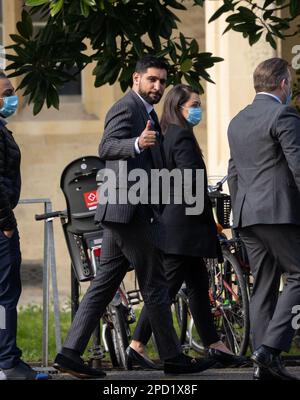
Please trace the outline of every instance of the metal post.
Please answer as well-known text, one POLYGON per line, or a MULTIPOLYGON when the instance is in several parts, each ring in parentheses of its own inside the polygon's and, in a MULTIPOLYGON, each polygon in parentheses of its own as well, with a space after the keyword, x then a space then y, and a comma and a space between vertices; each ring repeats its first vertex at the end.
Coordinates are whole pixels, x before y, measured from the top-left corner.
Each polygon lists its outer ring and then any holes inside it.
MULTIPOLYGON (((42 365, 47 368, 48 365, 48 354, 49 332, 49 238, 49 226, 45 220, 44 229, 44 254, 43 277, 43 331, 42 336, 42 365)), ((45 201, 44 208, 45 213, 49 212, 49 203, 45 201)))
MULTIPOLYGON (((55 251, 53 227, 53 220, 46 220, 44 224, 44 249, 43 272, 43 317, 42 340, 42 365, 47 368, 49 361, 49 354, 48 350, 49 344, 49 297, 50 269, 51 271, 52 283, 55 329, 56 349, 58 353, 61 348, 61 335, 59 311, 59 301, 57 283, 57 281, 55 251)), ((52 204, 50 199, 21 199, 18 204, 44 204, 44 212, 47 213, 52 211, 52 204)))
MULTIPOLYGON (((54 310, 55 337, 56 341, 56 352, 58 353, 61 349, 62 345, 61 340, 60 317, 59 312, 59 299, 57 283, 56 266, 55 250, 54 237, 53 226, 53 222, 54 221, 50 220, 45 222, 48 224, 49 241, 48 243, 49 247, 50 261, 50 266, 52 281, 53 306, 54 310)), ((52 207, 49 203, 50 212, 52 211, 52 207)))

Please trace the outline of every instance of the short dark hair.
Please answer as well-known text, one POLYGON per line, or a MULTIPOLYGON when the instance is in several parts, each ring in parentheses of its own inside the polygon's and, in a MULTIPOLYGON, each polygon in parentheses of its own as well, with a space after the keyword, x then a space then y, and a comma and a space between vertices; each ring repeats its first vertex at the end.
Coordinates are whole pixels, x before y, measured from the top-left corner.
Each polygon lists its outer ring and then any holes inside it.
POLYGON ((259 64, 255 70, 253 75, 254 85, 256 92, 263 92, 261 91, 271 92, 275 90, 279 87, 280 82, 285 79, 288 80, 290 79, 290 75, 288 67, 288 62, 283 59, 275 57, 275 58, 268 59, 259 64))
POLYGON ((199 94, 198 90, 188 85, 182 84, 178 84, 170 90, 166 96, 164 104, 160 123, 162 131, 164 134, 170 124, 174 124, 184 128, 192 129, 182 114, 181 110, 181 106, 187 102, 193 93, 199 94))
POLYGON ((146 72, 148 68, 152 68, 163 69, 167 71, 168 71, 168 66, 166 62, 162 59, 151 55, 147 55, 138 60, 135 68, 135 72, 140 73, 144 73, 146 72))

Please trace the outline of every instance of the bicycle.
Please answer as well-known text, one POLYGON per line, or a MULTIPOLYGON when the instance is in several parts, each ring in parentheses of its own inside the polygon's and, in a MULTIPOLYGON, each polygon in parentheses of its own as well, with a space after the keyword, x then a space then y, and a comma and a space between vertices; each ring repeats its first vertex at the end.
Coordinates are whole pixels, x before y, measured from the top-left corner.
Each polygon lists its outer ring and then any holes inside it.
MULTIPOLYGON (((88 351, 91 353, 90 360, 93 366, 97 365, 99 366, 98 362, 105 357, 105 353, 109 353, 112 365, 114 367, 126 368, 126 357, 125 352, 131 337, 130 325, 136 321, 136 318, 133 306, 142 301, 139 290, 135 289, 127 292, 124 282, 122 282, 113 299, 107 307, 105 312, 102 317, 102 328, 99 326, 93 335, 93 347, 88 351), (99 338, 100 331, 103 344, 103 347, 99 338)), ((91 239, 84 245, 83 238, 76 237, 77 244, 82 240, 81 247, 85 248, 87 256, 83 261, 85 270, 94 271, 94 277, 96 275, 100 260, 101 248, 101 241, 99 244, 99 238, 91 239)), ((34 216, 37 221, 44 220, 49 220, 60 217, 63 227, 66 222, 67 216, 67 211, 55 211, 34 216)), ((73 302, 72 319, 74 318, 78 305, 74 307, 73 302)))
MULTIPOLYGON (((227 178, 226 176, 214 186, 209 186, 209 195, 212 201, 213 208, 216 214, 218 223, 218 235, 222 251, 223 258, 223 262, 219 262, 215 259, 205 259, 209 277, 209 295, 215 326, 220 338, 235 355, 243 355, 246 353, 249 341, 250 328, 249 317, 249 294, 248 281, 244 278, 249 275, 244 266, 240 261, 242 255, 238 252, 242 245, 239 238, 228 239, 223 231, 223 228, 230 228, 230 214, 231 208, 230 197, 222 192, 222 187, 227 178)), ((195 329, 194 322, 189 310, 188 302, 188 298, 185 285, 183 285, 178 294, 175 303, 175 312, 180 331, 180 341, 184 350, 194 349, 197 352, 203 352, 205 349, 195 329)))
MULTIPOLYGON (((81 282, 93 280, 100 265, 100 260, 103 230, 95 225, 94 221, 97 183, 96 178, 97 173, 103 167, 99 157, 89 156, 72 161, 63 171, 60 186, 66 198, 67 209, 62 211, 55 211, 34 216, 37 221, 59 218, 62 226, 71 261, 71 315, 72 321, 79 306, 79 286, 81 282)), ((122 282, 113 299, 107 307, 105 312, 93 334, 93 344, 90 350, 90 364, 95 368, 101 366, 101 361, 104 357, 105 353, 109 353, 113 367, 126 368, 126 356, 125 352, 131 338, 130 326, 136 319, 133 306, 141 301, 140 293, 135 284, 135 290, 127 291, 124 282, 122 282)))

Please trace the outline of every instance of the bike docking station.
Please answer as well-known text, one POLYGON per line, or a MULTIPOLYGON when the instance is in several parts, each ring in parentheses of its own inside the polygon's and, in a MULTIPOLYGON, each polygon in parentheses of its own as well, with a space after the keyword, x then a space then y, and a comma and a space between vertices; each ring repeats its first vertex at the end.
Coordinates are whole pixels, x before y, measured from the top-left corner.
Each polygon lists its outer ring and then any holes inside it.
MULTIPOLYGON (((68 164, 63 171, 60 182, 60 187, 65 197, 66 203, 66 209, 62 211, 52 211, 52 206, 47 202, 45 206, 45 214, 35 215, 35 220, 45 220, 45 247, 44 302, 44 328, 45 334, 43 350, 43 365, 48 367, 48 310, 48 303, 49 291, 48 274, 46 268, 50 262, 53 279, 54 294, 55 316, 56 326, 59 326, 59 313, 56 274, 53 228, 53 219, 59 217, 61 222, 71 262, 71 319, 73 320, 79 305, 79 283, 90 281, 95 277, 100 258, 103 230, 95 225, 94 219, 97 203, 97 187, 96 176, 98 171, 103 168, 103 164, 97 156, 86 156, 75 160, 68 164)), ((100 344, 100 332, 98 328, 93 335, 93 347, 91 351, 90 361, 93 367, 100 367, 103 356, 100 344)), ((60 330, 57 336, 57 353, 61 348, 60 330)))
MULTIPOLYGON (((71 315, 72 321, 79 306, 79 283, 90 281, 96 276, 96 272, 100 261, 101 248, 103 233, 103 229, 95 224, 94 219, 97 206, 97 185, 96 178, 98 171, 104 167, 103 163, 97 156, 86 156, 75 160, 65 167, 61 177, 60 186, 64 194, 67 206, 66 211, 66 215, 62 216, 61 220, 66 242, 71 260, 71 315)), ((101 346, 100 327, 98 327, 93 334, 93 346, 90 350, 90 363, 94 368, 101 367, 101 360, 103 357, 101 346)))

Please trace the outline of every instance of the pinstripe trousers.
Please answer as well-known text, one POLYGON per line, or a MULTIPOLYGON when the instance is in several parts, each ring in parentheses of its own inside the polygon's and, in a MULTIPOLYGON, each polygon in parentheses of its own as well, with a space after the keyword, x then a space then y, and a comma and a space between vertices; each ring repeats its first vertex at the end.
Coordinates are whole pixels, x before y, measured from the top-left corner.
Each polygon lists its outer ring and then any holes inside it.
POLYGON ((115 293, 126 273, 130 264, 135 268, 139 285, 147 310, 152 329, 155 336, 160 357, 163 360, 177 356, 181 351, 179 342, 173 326, 167 282, 164 273, 161 254, 154 244, 159 239, 159 224, 150 223, 150 217, 145 215, 145 209, 139 207, 129 224, 111 223, 102 223, 104 230, 100 266, 96 276, 83 298, 74 319, 63 347, 83 353, 91 335, 96 327, 98 322, 115 293))

